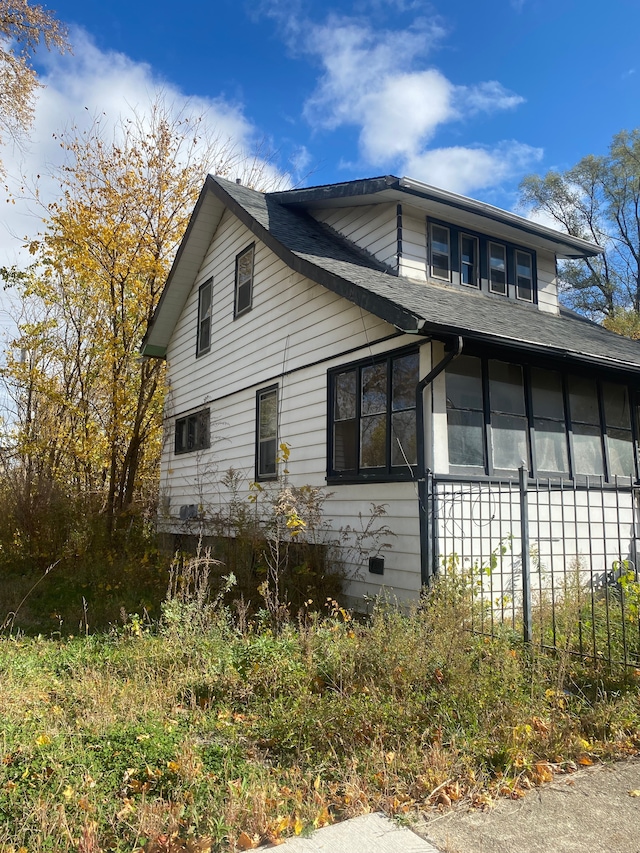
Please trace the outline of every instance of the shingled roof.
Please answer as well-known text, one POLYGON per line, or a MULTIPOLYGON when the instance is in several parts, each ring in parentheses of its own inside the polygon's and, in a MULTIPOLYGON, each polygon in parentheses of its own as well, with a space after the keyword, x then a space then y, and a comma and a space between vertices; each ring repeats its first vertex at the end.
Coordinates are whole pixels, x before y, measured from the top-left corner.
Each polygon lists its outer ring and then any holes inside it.
POLYGON ((227 208, 291 268, 402 330, 443 338, 458 334, 467 341, 490 344, 592 364, 597 363, 628 372, 640 373, 640 344, 612 333, 567 311, 554 315, 522 303, 431 281, 416 281, 401 276, 316 220, 300 204, 287 204, 287 193, 264 194, 217 177, 208 176, 143 345, 143 354, 163 357, 171 333, 194 281, 193 269, 197 273, 223 210, 227 208), (208 219, 211 234, 198 221, 199 217, 208 219))

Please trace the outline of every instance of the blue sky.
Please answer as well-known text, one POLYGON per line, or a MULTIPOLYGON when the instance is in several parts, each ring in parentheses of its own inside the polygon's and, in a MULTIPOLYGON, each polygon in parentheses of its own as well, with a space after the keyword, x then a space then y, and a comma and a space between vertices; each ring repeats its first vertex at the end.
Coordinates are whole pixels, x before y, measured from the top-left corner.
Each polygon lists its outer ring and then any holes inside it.
MULTIPOLYGON (((303 184, 325 183, 388 173, 403 174, 511 209, 517 206, 517 184, 527 172, 569 167, 588 153, 604 153, 615 131, 640 125, 640 3, 636 0, 478 0, 438 0, 432 4, 411 0, 359 0, 337 3, 272 0, 193 0, 189 3, 110 0, 54 0, 57 16, 69 25, 73 56, 38 54, 37 66, 46 88, 40 93, 32 141, 27 151, 4 150, 10 179, 44 173, 60 154, 51 134, 102 113, 111 121, 135 108, 143 111, 159 88, 179 108, 206 113, 209 126, 248 149, 262 139, 277 152, 275 167, 303 184)), ((37 220, 19 206, 5 220, 0 249, 10 261, 19 237, 37 228, 37 220)))

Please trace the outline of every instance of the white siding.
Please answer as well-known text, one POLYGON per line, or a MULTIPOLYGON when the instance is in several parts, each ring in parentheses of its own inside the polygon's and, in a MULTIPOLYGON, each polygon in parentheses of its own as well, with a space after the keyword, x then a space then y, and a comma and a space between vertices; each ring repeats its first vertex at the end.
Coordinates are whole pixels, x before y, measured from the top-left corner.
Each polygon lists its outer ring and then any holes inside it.
POLYGON ((402 212, 402 251, 400 263, 400 273, 410 278, 426 280, 427 276, 427 253, 426 220, 424 212, 413 210, 403 205, 402 212))
POLYGON ((380 204, 343 208, 310 211, 316 219, 328 225, 336 231, 394 269, 397 267, 397 220, 395 204, 380 204))
POLYGON ((537 273, 538 303, 540 310, 556 314, 559 312, 555 258, 553 254, 541 251, 537 252, 537 273))
MULTIPOLYGON (((410 336, 374 343, 396 331, 392 327, 292 271, 257 240, 252 310, 233 320, 235 256, 256 238, 228 212, 223 218, 170 343, 168 354, 170 390, 166 408, 166 435, 161 474, 162 495, 170 513, 160 524, 167 530, 197 529, 198 521, 182 529, 178 518, 181 505, 198 504, 209 519, 232 498, 221 480, 230 467, 239 472, 242 500, 249 495, 249 484, 254 480, 256 389, 277 383, 279 388, 279 440, 291 445, 290 478, 293 485, 326 485, 327 369, 416 341, 410 336), (208 406, 210 410, 211 446, 208 450, 177 455, 173 451, 175 417, 208 406), (195 358, 198 286, 213 275, 212 351, 195 358)), ((418 503, 413 483, 370 484, 332 485, 325 507, 326 518, 331 520, 331 540, 347 528, 356 529, 369 518, 371 503, 384 504, 387 514, 380 520, 397 534, 382 539, 393 547, 382 552, 385 558, 384 576, 369 575, 365 553, 362 566, 349 546, 343 553, 356 577, 347 589, 353 600, 378 593, 382 587, 393 587, 398 600, 416 598, 420 585, 418 503)))

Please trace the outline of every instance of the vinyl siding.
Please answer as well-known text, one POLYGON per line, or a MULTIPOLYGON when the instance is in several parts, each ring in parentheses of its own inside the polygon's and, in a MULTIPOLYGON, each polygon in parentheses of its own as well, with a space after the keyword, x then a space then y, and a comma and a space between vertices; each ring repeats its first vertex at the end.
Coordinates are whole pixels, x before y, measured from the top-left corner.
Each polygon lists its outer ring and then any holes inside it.
MULTIPOLYGON (((230 467, 238 472, 243 498, 255 476, 255 448, 256 390, 278 383, 279 393, 279 440, 291 446, 290 480, 293 485, 326 486, 327 369, 415 342, 415 338, 404 336, 378 343, 374 342, 395 332, 394 328, 290 270, 265 246, 256 240, 252 310, 233 320, 235 256, 256 238, 229 213, 225 213, 170 342, 168 356, 170 389, 165 412, 165 438, 161 474, 161 493, 169 512, 159 523, 166 530, 195 532, 200 522, 179 522, 179 510, 183 504, 197 504, 208 520, 233 497, 221 480, 230 467), (211 446, 207 450, 177 455, 173 452, 175 417, 207 406, 210 410, 211 446), (195 358, 198 286, 213 275, 213 306, 210 353, 195 358)), ((342 550, 350 576, 356 575, 347 590, 353 601, 379 592, 381 586, 393 586, 399 601, 415 597, 420 587, 418 504, 413 483, 368 484, 330 486, 324 516, 331 521, 329 539, 336 539, 347 527, 357 530, 370 513, 372 503, 385 504, 387 514, 380 520, 397 534, 382 539, 393 547, 385 552, 385 575, 369 575, 367 562, 359 566, 352 547, 342 550)))
POLYGON ((381 204, 310 211, 317 220, 323 222, 348 239, 394 269, 397 269, 397 220, 395 204, 381 204))

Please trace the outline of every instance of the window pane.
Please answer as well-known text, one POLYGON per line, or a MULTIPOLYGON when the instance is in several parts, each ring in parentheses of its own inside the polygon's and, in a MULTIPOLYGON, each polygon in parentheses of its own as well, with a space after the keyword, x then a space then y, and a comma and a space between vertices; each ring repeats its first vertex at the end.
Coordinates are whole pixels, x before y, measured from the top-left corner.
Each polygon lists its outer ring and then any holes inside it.
POLYGON ((238 283, 241 284, 249 280, 252 276, 253 270, 254 248, 252 246, 238 257, 238 283))
POLYGON ((536 464, 538 472, 557 473, 568 473, 567 437, 564 422, 556 421, 535 419, 534 424, 534 438, 536 457, 536 464))
POLYGON ((598 402, 595 381, 592 379, 572 376, 569 383, 570 391, 570 401, 571 419, 574 421, 600 426, 600 420, 598 402))
POLYGON ((600 431, 598 427, 580 424, 573 424, 573 448, 575 473, 589 475, 603 475, 604 471, 600 431))
POLYGON ((276 471, 276 438, 265 441, 259 443, 259 472, 261 476, 266 476, 275 475, 276 471))
POLYGON ((470 409, 483 410, 483 403, 481 369, 481 363, 480 359, 467 356, 459 356, 446 370, 446 385, 447 409, 470 409))
POLYGON ((493 414, 491 424, 492 428, 493 462, 495 468, 501 469, 518 470, 523 460, 528 468, 528 460, 527 423, 525 418, 505 415, 497 415, 493 414))
POLYGON ((419 375, 419 356, 417 352, 403 357, 394 359, 392 365, 392 407, 393 411, 415 408, 416 402, 416 387, 419 375))
POLYGON ((564 412, 563 395, 561 376, 555 372, 532 367, 531 372, 531 379, 533 410, 534 416, 559 420, 564 423, 565 416, 564 412))
POLYGON ((633 476, 634 466, 632 434, 629 430, 609 429, 607 439, 608 452, 609 456, 610 474, 613 476, 633 476))
POLYGON ((483 437, 484 417, 482 412, 458 410, 448 410, 448 435, 449 461, 451 465, 470 466, 484 469, 484 460, 483 437))
POLYGON ((373 467, 385 467, 386 463, 386 414, 377 414, 371 416, 363 417, 361 421, 361 431, 360 464, 362 468, 373 467))
POLYGON ((499 245, 490 242, 489 247, 489 272, 490 288, 492 292, 503 294, 507 294, 506 279, 506 247, 499 245))
POLYGON ((397 412, 392 415, 391 456, 391 466, 399 466, 409 464, 414 466, 417 462, 416 437, 416 414, 414 409, 410 411, 397 412))
POLYGON ((362 415, 386 412, 387 408, 387 363, 380 363, 382 364, 373 365, 362 368, 361 373, 361 380, 362 386, 361 390, 362 400, 361 411, 362 415))
POLYGON ((356 414, 356 372, 354 370, 335 375, 334 419, 337 421, 355 418, 356 414))
POLYGON ((497 411, 518 414, 525 414, 525 406, 522 370, 521 366, 497 361, 489 361, 490 397, 492 411, 497 411))
POLYGON ((622 429, 630 429, 630 411, 628 397, 628 389, 622 385, 616 385, 608 383, 604 383, 602 387, 603 392, 606 422, 608 427, 618 427, 622 429))
POLYGON ((276 405, 277 396, 275 391, 272 391, 260 396, 260 440, 275 438, 277 431, 277 403, 276 405))
POLYGON ((243 284, 238 287, 236 313, 240 313, 248 309, 251 305, 251 281, 243 284))
POLYGON ((357 423, 355 419, 342 421, 334 424, 333 467, 335 471, 351 470, 355 470, 357 466, 357 423))
POLYGON ((517 288, 517 297, 524 300, 532 301, 533 283, 533 278, 532 257, 527 253, 516 250, 516 266, 517 288))
POLYGON ((466 235, 461 235, 460 240, 460 261, 461 267, 460 271, 462 284, 477 286, 478 280, 477 274, 478 256, 477 248, 478 244, 477 239, 466 235))
POLYGON ((440 226, 431 225, 431 255, 432 275, 439 278, 443 278, 449 280, 450 274, 449 230, 440 226))

